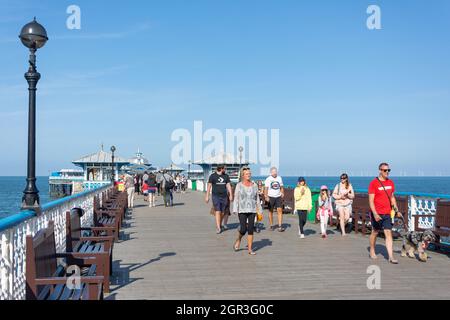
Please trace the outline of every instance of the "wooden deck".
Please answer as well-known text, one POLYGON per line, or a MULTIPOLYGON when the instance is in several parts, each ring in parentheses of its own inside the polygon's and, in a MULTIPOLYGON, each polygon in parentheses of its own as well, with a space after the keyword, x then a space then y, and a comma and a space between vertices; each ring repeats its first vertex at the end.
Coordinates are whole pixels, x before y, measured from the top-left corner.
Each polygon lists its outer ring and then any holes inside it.
MULTIPOLYGON (((284 223, 287 229, 284 233, 265 230, 255 236, 256 257, 248 255, 246 250, 235 253, 232 248, 238 225, 236 216, 232 216, 229 222, 232 229, 216 236, 213 217, 209 215, 209 207, 203 201, 203 194, 198 192, 175 195, 175 206, 171 208, 162 207, 160 197, 156 208, 148 208, 142 197, 138 197, 135 208, 122 235, 122 241, 114 246, 112 289, 108 299, 269 299, 412 299, 450 299, 450 256, 433 252, 427 264, 399 256, 400 242, 394 242, 400 265, 391 265, 386 260, 384 246, 378 245, 379 259, 375 262, 368 258, 368 237, 352 234, 345 238, 336 233, 323 240, 319 237, 317 225, 307 224, 308 233, 305 239, 298 239, 298 222, 294 215, 285 215, 284 223), (367 288, 367 268, 374 263, 381 268, 381 290, 371 290, 367 288)), ((269 224, 265 215, 265 225, 269 224)))

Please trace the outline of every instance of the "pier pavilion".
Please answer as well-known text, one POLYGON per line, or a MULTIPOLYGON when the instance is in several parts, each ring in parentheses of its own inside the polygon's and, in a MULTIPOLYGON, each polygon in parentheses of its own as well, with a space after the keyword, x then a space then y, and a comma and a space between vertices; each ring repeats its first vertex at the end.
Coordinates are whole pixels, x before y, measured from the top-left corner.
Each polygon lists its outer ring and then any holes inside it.
POLYGON ((249 161, 244 159, 240 160, 232 154, 222 152, 216 155, 206 159, 192 162, 192 163, 201 167, 203 171, 203 181, 197 181, 197 190, 204 190, 208 180, 209 176, 216 170, 218 165, 223 164, 226 166, 226 172, 229 176, 232 182, 238 182, 239 176, 239 171, 242 166, 247 166, 251 163, 249 161))
POLYGON ((167 167, 162 169, 163 170, 170 174, 171 176, 175 177, 180 174, 182 174, 180 173, 186 170, 184 169, 179 167, 174 164, 171 164, 171 165, 167 167))
POLYGON ((148 159, 144 157, 144 154, 138 149, 138 150, 134 157, 130 159, 128 164, 124 165, 121 169, 122 171, 127 172, 133 174, 141 174, 147 171, 147 172, 154 171, 157 169, 153 167, 152 166, 152 165, 148 159))
POLYGON ((112 178, 112 170, 114 164, 114 174, 117 180, 119 172, 123 166, 128 165, 131 161, 118 156, 114 156, 114 163, 113 165, 112 158, 112 154, 104 151, 102 147, 102 149, 96 153, 85 156, 79 159, 72 162, 73 164, 82 168, 84 172, 84 183, 83 187, 85 190, 89 190, 95 187, 99 187, 110 183, 112 178))

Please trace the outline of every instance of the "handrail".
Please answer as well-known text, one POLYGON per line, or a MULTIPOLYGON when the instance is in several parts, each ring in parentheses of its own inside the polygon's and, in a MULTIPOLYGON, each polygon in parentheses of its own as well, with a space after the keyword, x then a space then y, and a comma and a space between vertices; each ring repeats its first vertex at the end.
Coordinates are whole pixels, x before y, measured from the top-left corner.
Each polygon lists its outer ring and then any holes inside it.
MULTIPOLYGON (((441 199, 450 199, 450 195, 446 194, 436 194, 430 193, 410 192, 395 192, 395 195, 404 196, 410 196, 423 197, 441 199)), ((368 193, 368 189, 355 189, 354 191, 357 193, 368 193)), ((320 188, 310 188, 312 192, 320 192, 320 188)), ((285 185, 285 187, 294 189, 297 186, 293 185, 285 185)))
MULTIPOLYGON (((32 210, 26 210, 20 212, 16 214, 11 215, 4 218, 0 219, 0 232, 4 231, 17 225, 29 219, 37 216, 36 212, 32 210)), ((92 193, 98 193, 101 189, 105 189, 110 188, 111 184, 103 186, 70 196, 55 200, 42 205, 41 210, 46 211, 56 207, 57 206, 69 201, 86 196, 92 193)))

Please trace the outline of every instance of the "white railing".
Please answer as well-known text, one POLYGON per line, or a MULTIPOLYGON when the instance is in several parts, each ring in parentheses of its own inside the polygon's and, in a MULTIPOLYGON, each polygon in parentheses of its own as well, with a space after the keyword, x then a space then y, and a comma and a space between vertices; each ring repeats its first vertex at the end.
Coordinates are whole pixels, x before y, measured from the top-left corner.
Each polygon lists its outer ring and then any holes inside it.
POLYGON ((41 214, 37 216, 33 211, 25 211, 13 216, 8 217, 0 220, 0 300, 20 300, 25 299, 25 295, 26 281, 25 277, 26 265, 26 253, 25 248, 27 235, 34 235, 40 230, 47 227, 49 221, 53 219, 55 226, 55 234, 56 248, 57 252, 65 252, 66 230, 66 212, 75 207, 85 209, 85 214, 82 218, 82 226, 89 226, 93 224, 93 201, 95 196, 110 188, 110 184, 100 188, 62 199, 43 205, 41 214))
POLYGON ((418 224, 419 228, 425 229, 434 228, 434 217, 425 217, 415 218, 416 215, 436 215, 437 198, 424 197, 411 195, 408 198, 408 212, 409 230, 414 232, 415 226, 415 220, 419 218, 418 224))

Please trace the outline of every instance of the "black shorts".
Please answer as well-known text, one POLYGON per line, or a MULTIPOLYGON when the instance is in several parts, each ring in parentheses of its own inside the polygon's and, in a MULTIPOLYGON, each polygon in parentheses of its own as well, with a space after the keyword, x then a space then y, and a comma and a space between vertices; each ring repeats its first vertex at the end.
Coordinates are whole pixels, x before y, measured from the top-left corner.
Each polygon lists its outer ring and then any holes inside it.
POLYGON ((217 212, 225 213, 225 211, 228 201, 227 196, 223 197, 223 196, 212 195, 212 199, 214 210, 217 212))
POLYGON ((271 197, 269 197, 269 210, 271 211, 280 208, 282 208, 282 201, 281 197, 275 197, 277 198, 271 197))
POLYGON ((381 218, 381 220, 377 222, 374 217, 372 213, 370 214, 371 222, 373 230, 377 231, 388 230, 392 230, 393 226, 392 219, 390 215, 391 214, 379 214, 379 215, 381 218))

